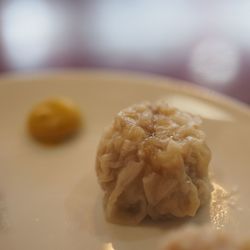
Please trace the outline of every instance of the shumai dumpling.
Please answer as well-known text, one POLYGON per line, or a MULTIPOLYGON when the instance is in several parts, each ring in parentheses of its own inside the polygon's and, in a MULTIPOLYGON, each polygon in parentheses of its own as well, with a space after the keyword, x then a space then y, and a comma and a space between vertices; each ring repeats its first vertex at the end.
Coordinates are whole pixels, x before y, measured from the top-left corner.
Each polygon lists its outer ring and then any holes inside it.
POLYGON ((155 103, 144 103, 132 106, 121 111, 116 115, 112 124, 105 132, 99 144, 96 160, 96 171, 99 182, 104 192, 104 208, 107 220, 114 223, 123 224, 139 224, 147 215, 153 219, 159 219, 172 216, 177 217, 194 216, 201 205, 209 198, 210 186, 208 179, 208 165, 211 157, 211 153, 205 142, 205 133, 200 129, 201 119, 198 117, 169 106, 166 102, 160 101, 155 103))

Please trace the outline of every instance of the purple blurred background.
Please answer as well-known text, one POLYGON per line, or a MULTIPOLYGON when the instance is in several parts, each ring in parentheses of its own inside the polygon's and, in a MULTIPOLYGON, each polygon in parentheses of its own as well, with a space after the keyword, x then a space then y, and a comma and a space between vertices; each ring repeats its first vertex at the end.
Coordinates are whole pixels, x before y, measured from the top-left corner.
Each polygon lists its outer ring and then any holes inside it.
POLYGON ((82 1, 78 0, 7 0, 0 3, 0 72, 39 71, 63 68, 101 68, 122 69, 143 72, 150 72, 186 80, 226 94, 244 102, 250 104, 250 1, 246 0, 154 0, 88 0, 82 1))

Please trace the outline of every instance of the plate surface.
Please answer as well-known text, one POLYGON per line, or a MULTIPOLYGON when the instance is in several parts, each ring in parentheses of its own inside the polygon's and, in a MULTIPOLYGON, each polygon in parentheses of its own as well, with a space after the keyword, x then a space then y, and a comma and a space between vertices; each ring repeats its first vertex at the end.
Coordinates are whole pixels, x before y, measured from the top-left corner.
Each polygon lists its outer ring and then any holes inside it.
POLYGON ((216 228, 229 227, 242 230, 250 229, 250 201, 249 197, 250 183, 249 179, 250 171, 250 112, 248 107, 221 96, 187 85, 175 80, 146 75, 142 76, 123 73, 111 73, 95 71, 77 72, 51 73, 42 75, 12 76, 7 76, 0 79, 0 193, 0 249, 7 250, 93 250, 97 249, 110 250, 157 249, 160 240, 169 230, 173 230, 182 225, 193 222, 199 224, 212 223, 216 228), (160 98, 166 98, 170 104, 185 110, 201 115, 204 119, 204 129, 207 134, 207 141, 212 151, 213 157, 211 164, 211 175, 214 182, 214 190, 210 204, 200 210, 195 218, 183 220, 158 223, 147 222, 135 227, 113 225, 106 222, 103 215, 102 206, 102 193, 97 183, 94 168, 96 148, 104 127, 110 123, 114 114, 121 109, 134 103, 146 100, 156 100, 160 98), (54 147, 48 147, 42 146, 30 138, 26 131, 26 118, 33 105, 46 98, 55 96, 65 96, 73 99, 80 107, 84 115, 86 124, 85 128, 78 136, 64 144, 54 147))

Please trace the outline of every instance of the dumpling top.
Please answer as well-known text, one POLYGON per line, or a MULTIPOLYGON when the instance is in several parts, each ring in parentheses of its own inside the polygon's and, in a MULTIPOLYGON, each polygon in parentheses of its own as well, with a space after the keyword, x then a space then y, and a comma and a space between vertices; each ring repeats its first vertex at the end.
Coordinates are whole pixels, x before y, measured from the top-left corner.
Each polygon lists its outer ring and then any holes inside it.
POLYGON ((132 106, 119 112, 115 117, 113 123, 105 132, 100 142, 97 154, 96 163, 96 171, 98 178, 100 184, 105 193, 104 204, 105 213, 108 220, 115 223, 128 224, 136 224, 140 222, 148 215, 154 219, 172 216, 181 217, 190 216, 194 216, 199 208, 208 198, 210 191, 210 187, 208 179, 208 166, 211 155, 210 151, 205 142, 205 133, 200 129, 201 122, 200 118, 190 114, 169 106, 165 102, 161 101, 156 103, 144 103, 132 106))

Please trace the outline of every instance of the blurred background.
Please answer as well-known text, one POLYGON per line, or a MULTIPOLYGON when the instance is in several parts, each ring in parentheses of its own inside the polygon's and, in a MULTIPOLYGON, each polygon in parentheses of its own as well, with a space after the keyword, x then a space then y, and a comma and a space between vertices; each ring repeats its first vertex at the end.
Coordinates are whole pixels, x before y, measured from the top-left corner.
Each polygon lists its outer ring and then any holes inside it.
POLYGON ((250 0, 120 0, 0 0, 0 72, 28 72, 50 70, 66 68, 92 68, 128 70, 139 72, 154 73, 186 80, 231 96, 250 105, 250 0))

